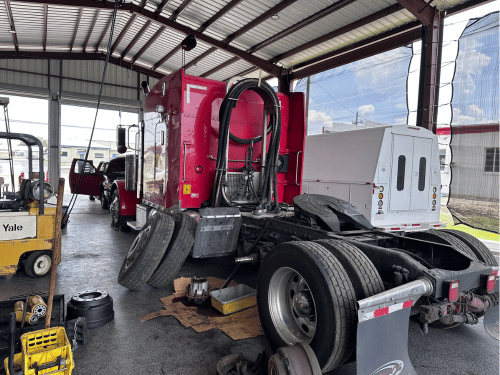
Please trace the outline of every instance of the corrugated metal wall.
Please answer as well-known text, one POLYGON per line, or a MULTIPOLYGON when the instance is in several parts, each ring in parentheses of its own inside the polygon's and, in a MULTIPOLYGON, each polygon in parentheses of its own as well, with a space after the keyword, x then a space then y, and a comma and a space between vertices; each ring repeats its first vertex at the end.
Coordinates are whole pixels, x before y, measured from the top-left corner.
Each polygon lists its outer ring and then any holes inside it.
MULTIPOLYGON (((15 95, 48 99, 51 94, 61 93, 61 101, 66 104, 94 107, 97 102, 104 65, 104 61, 53 60, 29 59, 0 59, 0 95, 15 95)), ((107 72, 102 97, 102 108, 113 109, 135 112, 140 108, 143 94, 139 84, 148 76, 112 64, 108 64, 107 72)), ((153 78, 149 78, 149 84, 152 88, 158 80, 153 78)))

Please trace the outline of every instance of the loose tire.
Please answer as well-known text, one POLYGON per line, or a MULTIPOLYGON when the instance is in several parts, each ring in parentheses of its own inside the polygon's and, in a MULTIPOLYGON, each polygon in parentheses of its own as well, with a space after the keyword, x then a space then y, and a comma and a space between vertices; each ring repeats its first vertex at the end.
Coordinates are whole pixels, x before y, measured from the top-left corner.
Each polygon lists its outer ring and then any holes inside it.
POLYGON ((303 342, 309 343, 315 354, 324 373, 341 365, 349 358, 355 347, 357 313, 355 292, 348 275, 341 264, 332 253, 319 244, 312 242, 291 242, 278 245, 266 257, 259 271, 257 295, 259 313, 263 328, 273 349, 303 342))
POLYGON ((109 202, 104 193, 104 191, 101 191, 100 196, 100 200, 101 208, 104 209, 109 209, 109 202))
POLYGON ((118 282, 123 286, 131 290, 136 290, 142 287, 152 275, 158 266, 162 258, 166 251, 174 230, 175 223, 172 216, 158 211, 155 215, 150 216, 145 226, 138 235, 131 246, 124 260, 118 276, 118 282))
POLYGON ((44 276, 48 274, 50 270, 52 265, 52 261, 50 252, 44 251, 35 251, 28 256, 24 264, 24 269, 26 274, 30 277, 35 278, 39 278, 44 276))
POLYGON ((120 201, 118 189, 116 189, 113 193, 110 206, 110 210, 112 219, 111 224, 111 228, 117 231, 129 231, 130 229, 126 223, 124 224, 121 219, 120 214, 120 201))
POLYGON ((345 241, 331 240, 320 240, 315 242, 323 246, 334 255, 346 271, 349 277, 355 291, 357 300, 363 299, 385 291, 383 282, 376 268, 367 256, 359 249, 355 246, 345 241))
POLYGON ((175 227, 172 238, 164 255, 158 267, 151 277, 147 282, 148 284, 157 288, 161 288, 167 286, 175 277, 185 261, 193 247, 196 225, 196 220, 190 216, 184 213, 179 213, 174 216, 175 227))
POLYGON ((478 259, 484 263, 489 266, 498 266, 497 261, 491 252, 485 244, 475 237, 468 233, 452 229, 444 229, 439 232, 444 232, 449 234, 457 238, 466 244, 474 253, 478 259))

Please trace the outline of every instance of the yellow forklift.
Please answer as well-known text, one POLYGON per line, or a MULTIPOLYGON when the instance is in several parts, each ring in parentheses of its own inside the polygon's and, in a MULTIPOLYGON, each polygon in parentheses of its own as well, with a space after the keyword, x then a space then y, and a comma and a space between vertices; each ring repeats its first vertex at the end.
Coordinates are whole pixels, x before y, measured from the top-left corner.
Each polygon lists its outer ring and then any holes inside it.
MULTIPOLYGON (((14 179, 12 178, 11 192, 3 183, 0 194, 0 276, 15 274, 18 269, 22 264, 27 275, 33 277, 42 277, 49 273, 52 265, 52 251, 54 244, 56 207, 47 207, 46 201, 54 195, 54 188, 48 183, 43 181, 44 174, 43 147, 39 139, 31 135, 8 132, 0 132, 0 140, 6 140, 9 147, 13 140, 22 142, 28 147, 28 178, 22 181, 18 191, 14 191, 14 179), (38 155, 39 169, 38 175, 41 179, 34 179, 33 162, 35 151, 38 155)), ((8 157, 2 160, 10 160, 11 174, 13 177, 12 148, 8 147, 8 157)))

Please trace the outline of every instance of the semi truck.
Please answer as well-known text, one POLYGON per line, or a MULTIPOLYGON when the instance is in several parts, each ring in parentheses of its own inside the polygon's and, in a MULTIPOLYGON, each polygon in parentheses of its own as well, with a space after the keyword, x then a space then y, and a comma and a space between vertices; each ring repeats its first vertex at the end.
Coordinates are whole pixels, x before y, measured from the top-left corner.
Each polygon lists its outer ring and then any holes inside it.
MULTIPOLYGON (((340 145, 318 137, 321 147, 312 147, 306 140, 304 93, 277 93, 266 82, 256 79, 236 79, 223 82, 188 75, 181 70, 162 79, 151 90, 145 82, 144 122, 139 125, 139 149, 136 157, 127 158, 126 179, 115 181, 112 190, 119 202, 115 207, 113 222, 139 231, 127 253, 118 276, 118 283, 132 290, 137 290, 147 283, 161 288, 171 282, 188 256, 199 258, 233 256, 235 263, 259 263, 257 298, 260 319, 267 338, 274 349, 281 348, 270 364, 274 374, 288 374, 287 363, 303 360, 316 363, 302 375, 329 371, 356 359, 357 374, 416 374, 407 353, 409 317, 414 315, 425 333, 429 326, 449 328, 464 324, 476 324, 482 317, 486 331, 498 339, 498 263, 486 246, 469 234, 449 229, 437 230, 440 182, 435 136, 424 128, 405 125, 330 136, 342 138, 346 151, 337 152, 340 145), (334 181, 322 182, 318 172, 331 179, 334 168, 344 179, 341 184, 334 181), (418 231, 400 230, 403 225, 421 224, 418 231), (319 154, 313 165, 304 162, 314 151, 319 154), (399 230, 386 230, 387 217, 399 230), (324 185, 330 183, 332 195, 324 185)), ((118 129, 118 149, 126 151, 124 130, 118 129)))

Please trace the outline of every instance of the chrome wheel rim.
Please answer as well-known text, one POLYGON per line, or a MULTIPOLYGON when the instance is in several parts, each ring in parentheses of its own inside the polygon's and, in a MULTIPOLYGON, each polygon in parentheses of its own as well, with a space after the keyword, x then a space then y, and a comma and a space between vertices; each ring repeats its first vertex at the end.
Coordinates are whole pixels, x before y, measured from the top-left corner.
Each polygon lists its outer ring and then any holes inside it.
POLYGON ((272 277, 269 285, 268 298, 270 314, 273 323, 278 333, 287 345, 293 345, 300 342, 310 343, 314 336, 316 329, 316 309, 312 293, 306 281, 298 272, 291 268, 284 267, 277 270, 272 277))
POLYGON ((33 266, 33 270, 35 274, 41 276, 46 274, 49 270, 51 266, 51 259, 49 255, 45 254, 37 258, 33 266))
POLYGON ((119 200, 118 196, 115 196, 111 205, 110 206, 110 211, 114 219, 117 220, 119 216, 119 200))

